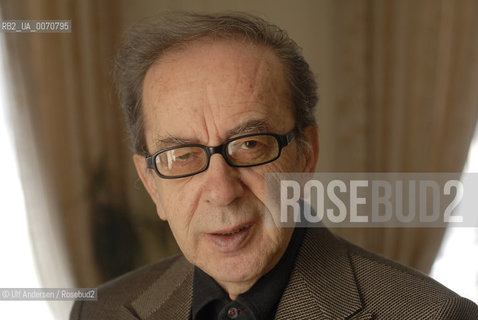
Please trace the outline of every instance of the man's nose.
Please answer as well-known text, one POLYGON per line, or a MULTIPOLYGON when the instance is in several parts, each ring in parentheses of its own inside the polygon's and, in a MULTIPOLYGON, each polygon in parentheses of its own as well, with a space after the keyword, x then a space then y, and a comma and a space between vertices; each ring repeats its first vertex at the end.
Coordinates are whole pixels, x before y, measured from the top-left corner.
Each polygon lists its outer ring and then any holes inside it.
POLYGON ((211 155, 209 167, 205 172, 206 178, 204 189, 204 195, 206 201, 217 206, 226 206, 232 203, 232 202, 243 195, 244 188, 240 179, 238 169, 228 165, 223 157, 219 154, 216 154, 212 156, 211 155))

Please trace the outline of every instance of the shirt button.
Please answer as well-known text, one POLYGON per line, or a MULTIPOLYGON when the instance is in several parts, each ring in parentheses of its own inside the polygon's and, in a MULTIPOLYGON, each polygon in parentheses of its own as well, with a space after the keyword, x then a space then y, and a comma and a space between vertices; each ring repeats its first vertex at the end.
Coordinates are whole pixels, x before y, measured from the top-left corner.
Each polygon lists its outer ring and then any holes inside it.
POLYGON ((238 316, 238 309, 234 307, 232 307, 228 309, 227 315, 229 319, 236 319, 238 316))

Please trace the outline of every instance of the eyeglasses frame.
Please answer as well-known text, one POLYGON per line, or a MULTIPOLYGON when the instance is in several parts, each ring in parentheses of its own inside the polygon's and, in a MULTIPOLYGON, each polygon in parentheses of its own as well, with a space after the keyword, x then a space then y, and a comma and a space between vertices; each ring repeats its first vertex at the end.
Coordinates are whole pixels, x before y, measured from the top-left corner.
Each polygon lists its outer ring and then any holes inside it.
POLYGON ((230 138, 220 145, 211 147, 198 144, 192 144, 178 145, 162 149, 151 155, 145 157, 147 169, 153 169, 160 178, 167 179, 174 179, 183 178, 195 175, 205 171, 208 169, 212 155, 217 154, 221 154, 223 158, 229 166, 238 168, 245 167, 250 167, 262 165, 275 161, 280 157, 282 149, 291 143, 296 137, 296 127, 289 132, 283 135, 271 133, 253 133, 230 138), (279 149, 276 157, 267 161, 256 164, 244 165, 240 165, 232 164, 229 160, 227 154, 226 146, 233 141, 253 136, 261 136, 263 135, 273 136, 277 140, 279 149), (207 161, 205 166, 200 170, 193 173, 177 176, 166 176, 160 173, 154 160, 160 153, 184 147, 198 147, 204 150, 207 156, 207 161))

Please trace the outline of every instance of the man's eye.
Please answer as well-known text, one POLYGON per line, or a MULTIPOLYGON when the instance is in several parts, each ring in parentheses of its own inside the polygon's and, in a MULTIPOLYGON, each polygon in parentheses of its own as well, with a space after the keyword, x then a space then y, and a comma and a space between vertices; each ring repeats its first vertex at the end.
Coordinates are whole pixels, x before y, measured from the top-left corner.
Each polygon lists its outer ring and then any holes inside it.
POLYGON ((257 147, 258 143, 258 141, 254 140, 250 140, 243 142, 241 145, 241 149, 252 149, 256 147, 257 147))
POLYGON ((193 153, 183 153, 185 154, 177 155, 175 156, 175 160, 184 161, 186 161, 192 158, 193 157, 193 153))

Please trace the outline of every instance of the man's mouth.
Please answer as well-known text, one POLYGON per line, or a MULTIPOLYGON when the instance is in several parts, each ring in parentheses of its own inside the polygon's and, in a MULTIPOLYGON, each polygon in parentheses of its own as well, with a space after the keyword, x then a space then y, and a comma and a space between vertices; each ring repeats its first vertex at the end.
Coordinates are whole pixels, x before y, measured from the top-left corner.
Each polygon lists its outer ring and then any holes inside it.
POLYGON ((245 225, 227 230, 220 230, 216 232, 208 233, 207 236, 217 250, 223 252, 230 252, 238 250, 247 242, 251 235, 254 224, 250 223, 245 225))
POLYGON ((213 233, 214 235, 225 236, 230 236, 238 233, 244 230, 249 228, 252 225, 247 225, 242 227, 241 227, 238 229, 234 231, 230 232, 213 233))

